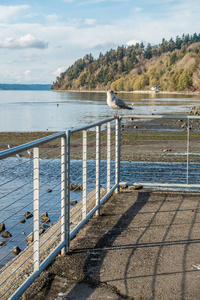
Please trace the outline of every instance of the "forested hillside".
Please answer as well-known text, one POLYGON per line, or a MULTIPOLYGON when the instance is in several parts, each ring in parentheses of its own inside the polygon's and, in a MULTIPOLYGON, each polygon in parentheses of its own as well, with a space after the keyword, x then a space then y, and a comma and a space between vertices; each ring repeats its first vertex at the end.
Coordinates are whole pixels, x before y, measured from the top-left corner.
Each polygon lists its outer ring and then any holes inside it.
POLYGON ((190 35, 183 35, 181 38, 177 36, 175 42, 172 38, 168 41, 163 39, 161 44, 152 46, 150 43, 145 47, 143 43, 126 47, 124 46, 119 47, 115 50, 111 49, 104 56, 101 52, 98 59, 94 59, 91 53, 83 58, 78 60, 57 78, 56 82, 53 82, 52 89, 57 90, 106 90, 107 88, 119 91, 147 90, 154 86, 159 86, 162 91, 200 91, 200 34, 196 34, 190 35))

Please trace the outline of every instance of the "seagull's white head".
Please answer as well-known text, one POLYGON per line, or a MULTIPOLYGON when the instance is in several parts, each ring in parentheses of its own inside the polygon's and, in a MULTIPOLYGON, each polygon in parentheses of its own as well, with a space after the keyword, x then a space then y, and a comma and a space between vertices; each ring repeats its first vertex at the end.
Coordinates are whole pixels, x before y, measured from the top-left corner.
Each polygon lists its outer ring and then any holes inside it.
POLYGON ((117 93, 111 90, 108 90, 107 93, 107 95, 110 95, 117 94, 117 93))

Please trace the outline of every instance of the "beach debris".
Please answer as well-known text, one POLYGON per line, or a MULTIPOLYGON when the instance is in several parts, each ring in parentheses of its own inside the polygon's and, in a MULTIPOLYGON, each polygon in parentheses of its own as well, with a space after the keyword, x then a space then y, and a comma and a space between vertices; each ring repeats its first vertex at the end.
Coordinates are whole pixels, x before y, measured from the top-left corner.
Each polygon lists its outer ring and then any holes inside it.
POLYGON ((8 238, 12 237, 12 235, 9 231, 5 231, 1 234, 3 238, 8 238))
MULTIPOLYGON (((29 234, 26 239, 27 245, 28 247, 34 240, 34 233, 33 232, 29 234)), ((39 230, 39 236, 43 234, 45 231, 45 229, 43 228, 39 230)))
POLYGON ((198 270, 200 270, 200 264, 196 265, 194 265, 192 266, 198 270))
POLYGON ((40 219, 43 224, 44 223, 49 223, 50 221, 50 219, 47 212, 46 212, 44 213, 40 216, 40 219))
POLYGON ((26 239, 27 245, 31 245, 29 244, 32 243, 34 239, 34 234, 32 233, 30 233, 27 237, 26 239))
POLYGON ((199 115, 200 113, 200 106, 194 106, 190 108, 190 115, 199 115))
POLYGON ((142 185, 138 185, 137 184, 129 186, 129 190, 138 190, 143 188, 143 186, 142 185))
POLYGON ((82 191, 83 189, 83 185, 81 184, 71 184, 70 186, 70 190, 78 191, 82 191))
POLYGON ((76 205, 78 203, 76 202, 78 201, 74 200, 70 202, 70 205, 76 205))
POLYGON ((41 223, 50 223, 50 218, 46 217, 48 218, 43 218, 41 219, 41 223))
POLYGON ((0 241, 0 246, 4 246, 6 243, 6 241, 0 241))
POLYGON ((25 223, 27 221, 24 219, 20 219, 20 223, 25 223))
POLYGON ((43 213, 40 217, 40 218, 44 218, 48 217, 48 213, 47 212, 43 213))
POLYGON ((43 224, 39 226, 41 230, 42 229, 45 229, 50 227, 50 226, 46 224, 43 224))
POLYGON ((14 255, 18 255, 21 251, 21 250, 18 246, 14 248, 13 249, 12 251, 14 255))
POLYGON ((43 228, 39 230, 39 236, 42 235, 45 231, 45 229, 43 228))
POLYGON ((24 213, 25 218, 28 219, 33 217, 33 214, 30 212, 28 211, 24 213))
POLYGON ((5 225, 2 221, 2 223, 0 223, 0 233, 4 231, 5 231, 6 227, 5 229, 5 225))
POLYGON ((128 186, 127 182, 121 182, 120 185, 120 189, 127 189, 128 187, 128 186))

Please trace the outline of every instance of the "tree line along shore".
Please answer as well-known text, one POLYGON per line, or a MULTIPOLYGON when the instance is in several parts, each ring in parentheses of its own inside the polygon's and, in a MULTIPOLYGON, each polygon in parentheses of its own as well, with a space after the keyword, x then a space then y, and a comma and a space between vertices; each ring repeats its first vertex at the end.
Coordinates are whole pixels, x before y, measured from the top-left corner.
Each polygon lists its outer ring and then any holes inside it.
POLYGON ((200 92, 200 34, 196 34, 190 35, 183 34, 181 38, 177 36, 175 42, 172 38, 168 41, 164 39, 159 45, 151 45, 150 43, 145 47, 143 43, 129 46, 127 47, 123 46, 119 47, 115 50, 112 49, 104 54, 100 53, 99 57, 95 60, 91 53, 78 60, 64 72, 57 77, 51 88, 55 90, 93 91, 105 91, 107 88, 118 91, 150 91, 153 87, 158 87, 159 91, 172 92, 200 92))

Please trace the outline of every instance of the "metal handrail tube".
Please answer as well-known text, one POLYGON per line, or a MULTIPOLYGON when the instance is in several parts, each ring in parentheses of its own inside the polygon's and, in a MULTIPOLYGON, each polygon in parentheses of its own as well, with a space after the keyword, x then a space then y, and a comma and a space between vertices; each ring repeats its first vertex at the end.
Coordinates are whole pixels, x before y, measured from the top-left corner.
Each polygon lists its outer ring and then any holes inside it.
POLYGON ((18 154, 21 152, 31 149, 35 147, 38 147, 44 144, 45 143, 49 142, 62 137, 65 135, 65 132, 61 132, 36 140, 22 145, 9 149, 5 150, 0 152, 0 160, 3 159, 7 158, 14 155, 18 154))
POLYGON ((93 127, 95 127, 99 125, 106 124, 104 123, 110 122, 116 119, 116 117, 111 117, 113 118, 109 118, 98 122, 92 123, 88 125, 81 127, 73 129, 71 129, 71 134, 73 134, 77 132, 84 131, 82 130, 87 130, 93 127))
MULTIPOLYGON (((174 184, 162 183, 153 183, 141 182, 136 183, 139 185, 146 186, 161 187, 173 187, 171 186, 175 187, 190 188, 200 188, 200 184, 176 184, 172 183, 174 184)), ((128 181, 127 183, 129 183, 128 181)))
POLYGON ((142 118, 147 119, 172 119, 176 118, 177 120, 177 118, 184 119, 200 119, 200 116, 181 115, 133 115, 129 116, 127 115, 123 115, 123 119, 127 118, 136 119, 144 119, 142 118))

